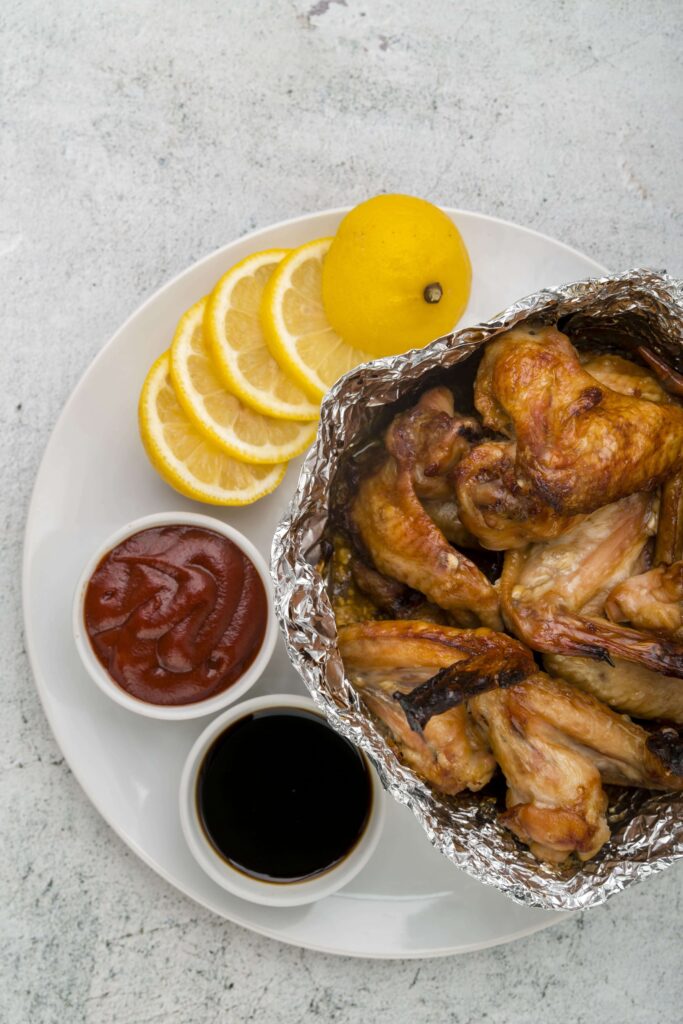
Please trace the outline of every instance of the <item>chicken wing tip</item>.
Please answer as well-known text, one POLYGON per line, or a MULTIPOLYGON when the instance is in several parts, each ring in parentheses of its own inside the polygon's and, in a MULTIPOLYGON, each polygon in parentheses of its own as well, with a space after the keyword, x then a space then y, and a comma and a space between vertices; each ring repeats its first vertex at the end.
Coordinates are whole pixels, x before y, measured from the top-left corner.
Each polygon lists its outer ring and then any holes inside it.
POLYGON ((661 761, 671 774, 683 778, 683 739, 678 730, 670 727, 665 727, 650 735, 646 741, 647 749, 661 761))
POLYGON ((489 690, 508 688, 524 681, 531 673, 527 664, 503 667, 494 671, 468 668, 476 659, 470 658, 442 669, 429 679, 409 693, 394 692, 394 698, 401 706, 412 730, 420 734, 431 718, 458 706, 489 690))

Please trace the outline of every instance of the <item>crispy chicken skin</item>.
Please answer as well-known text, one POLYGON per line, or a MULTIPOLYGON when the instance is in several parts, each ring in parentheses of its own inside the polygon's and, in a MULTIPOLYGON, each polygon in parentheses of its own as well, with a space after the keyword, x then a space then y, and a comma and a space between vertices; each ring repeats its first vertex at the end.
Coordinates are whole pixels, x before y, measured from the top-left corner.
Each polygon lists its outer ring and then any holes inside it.
POLYGON ((537 719, 525 705, 523 691, 486 693, 477 699, 474 714, 486 731, 494 753, 507 780, 506 811, 500 819, 540 860, 560 863, 574 852, 583 860, 594 856, 609 838, 606 814, 608 803, 598 768, 587 758, 551 735, 544 734, 544 719, 537 719))
POLYGON ((641 399, 660 404, 667 404, 673 401, 649 370, 620 355, 609 353, 596 355, 591 354, 584 358, 579 357, 584 370, 606 387, 620 394, 641 399))
MULTIPOLYGON (((641 398, 660 404, 669 404, 675 401, 664 389, 649 370, 615 354, 605 354, 590 357, 583 361, 583 368, 607 387, 623 395, 641 398)), ((662 486, 659 522, 654 554, 654 564, 670 564, 683 558, 683 472, 679 471, 665 480, 662 486)))
POLYGON ((683 777, 673 774, 660 758, 653 753, 648 743, 651 734, 624 715, 616 713, 592 696, 578 691, 563 681, 539 672, 527 680, 506 690, 492 691, 476 699, 480 701, 496 694, 499 703, 506 701, 514 722, 525 727, 529 737, 547 738, 567 745, 589 758, 598 768, 603 781, 608 784, 668 790, 683 790, 683 777))
POLYGON ((461 649, 464 637, 471 647, 479 634, 494 636, 487 630, 461 631, 422 622, 393 621, 359 623, 339 629, 339 645, 347 674, 367 704, 387 728, 404 762, 440 792, 453 795, 465 789, 477 791, 492 778, 496 765, 486 741, 462 704, 432 718, 422 732, 412 730, 401 707, 394 697, 396 691, 407 693, 442 669, 467 656, 461 649))
POLYGON ((464 555, 453 548, 422 506, 415 488, 415 482, 436 479, 438 471, 448 472, 470 443, 459 427, 460 419, 454 416, 451 392, 441 388, 425 394, 413 411, 396 417, 386 434, 387 455, 383 463, 362 479, 350 511, 351 520, 378 571, 419 591, 450 614, 460 626, 474 626, 480 623, 494 628, 501 628, 497 593, 481 571, 464 555), (431 422, 437 442, 438 459, 427 462, 430 457, 427 442, 431 422), (445 422, 449 417, 443 406, 450 408, 450 426, 445 422))
POLYGON ((365 621, 346 626, 339 630, 339 647, 347 671, 355 682, 358 678, 362 686, 370 685, 376 679, 384 680, 391 677, 397 684, 401 682, 405 672, 405 682, 410 688, 430 678, 439 670, 467 657, 467 653, 462 651, 462 638, 475 637, 479 634, 492 635, 492 631, 486 629, 462 630, 417 620, 404 621, 365 621))
POLYGON ((558 513, 537 493, 529 481, 518 473, 516 466, 516 445, 512 442, 487 441, 479 445, 463 458, 455 472, 455 489, 460 517, 463 527, 476 537, 482 546, 491 550, 505 550, 523 546, 532 541, 548 539, 561 535, 581 518, 558 513))
POLYGON ((612 590, 605 603, 605 612, 612 621, 629 623, 636 629, 649 631, 683 641, 683 560, 669 566, 661 565, 644 573, 625 579, 612 590))
POLYGON ((612 708, 641 719, 661 719, 683 724, 683 679, 668 677, 651 671, 636 663, 616 659, 613 666, 590 659, 553 654, 546 654, 543 659, 545 668, 551 675, 562 678, 581 690, 591 694, 612 708))
MULTIPOLYGON (((462 459, 455 473, 455 485, 460 517, 463 525, 486 548, 500 550, 521 547, 530 542, 558 537, 579 521, 580 516, 560 513, 541 497, 531 482, 518 470, 515 442, 490 441, 478 445, 462 459)), ((589 357, 582 362, 583 369, 606 387, 621 394, 663 404, 673 401, 648 370, 618 355, 606 354, 589 357)), ((668 480, 664 487, 667 498, 664 518, 670 523, 679 504, 683 506, 683 485, 674 495, 668 480)), ((662 543, 669 549, 674 542, 671 538, 662 537, 662 543)), ((683 533, 683 508, 676 517, 683 533)), ((663 534, 672 532, 670 527, 661 529, 663 534)))
POLYGON ((417 499, 408 474, 400 469, 392 458, 388 458, 380 469, 365 478, 361 483, 351 511, 352 520, 377 569, 417 590, 452 615, 455 621, 464 626, 475 626, 478 620, 496 629, 501 626, 497 593, 484 575, 469 559, 450 545, 417 499))
POLYGON ((605 386, 581 366, 577 352, 566 337, 554 327, 514 328, 487 344, 475 382, 475 405, 487 427, 516 441, 516 470, 551 507, 564 514, 587 513, 635 492, 653 489, 683 466, 683 408, 673 404, 659 404, 632 396, 622 395, 605 386))
MULTIPOLYGON (((531 652, 518 641, 503 633, 486 628, 460 629, 428 621, 410 620, 359 621, 339 629, 339 646, 345 666, 354 681, 365 687, 390 678, 401 688, 405 685, 411 690, 457 664, 467 665, 474 658, 487 654, 490 673, 516 659, 524 669, 524 677, 534 673, 535 665, 531 652)), ((463 703, 455 690, 451 704, 463 703)))
POLYGON ((507 809, 501 820, 542 860, 560 862, 573 852, 583 861, 594 856, 610 836, 605 817, 607 802, 602 783, 658 789, 683 789, 683 778, 672 774, 648 745, 648 733, 624 716, 614 713, 594 698, 540 672, 529 680, 508 689, 492 691, 477 698, 469 707, 487 730, 489 741, 508 783, 507 809))
POLYGON ((417 686, 408 695, 396 694, 396 698, 403 708, 411 727, 419 731, 435 715, 463 703, 488 690, 508 687, 536 673, 537 667, 531 651, 518 641, 500 632, 479 629, 470 631, 461 631, 457 641, 462 656, 450 665, 442 668, 424 683, 417 686))
POLYGON ((643 548, 655 529, 656 517, 651 496, 635 494, 596 511, 558 539, 507 552, 500 584, 501 605, 506 622, 513 633, 537 651, 580 656, 605 660, 615 657, 637 662, 654 671, 674 676, 683 675, 683 644, 673 640, 662 639, 610 622, 601 616, 605 599, 616 583, 642 568, 643 548))
POLYGON ((450 473, 461 459, 481 437, 481 426, 475 418, 454 413, 453 394, 446 387, 435 387, 424 393, 414 407, 396 416, 387 430, 385 441, 387 449, 401 465, 408 468, 416 495, 421 499, 453 500, 450 473))
POLYGON ((438 672, 458 663, 465 664, 499 644, 499 666, 509 658, 511 639, 487 630, 458 630, 429 623, 388 621, 360 623, 340 629, 339 644, 347 675, 389 730, 404 761, 442 793, 455 794, 466 788, 477 790, 491 778, 495 764, 491 750, 502 769, 508 785, 507 808, 502 820, 539 858, 559 862, 575 851, 583 860, 594 855, 609 837, 605 816, 607 804, 601 781, 652 788, 682 788, 683 779, 673 775, 648 745, 648 734, 623 716, 616 715, 593 698, 535 670, 523 682, 485 692, 449 710, 434 713, 420 729, 412 730, 399 702, 400 694, 415 694, 420 686, 438 685, 438 672))

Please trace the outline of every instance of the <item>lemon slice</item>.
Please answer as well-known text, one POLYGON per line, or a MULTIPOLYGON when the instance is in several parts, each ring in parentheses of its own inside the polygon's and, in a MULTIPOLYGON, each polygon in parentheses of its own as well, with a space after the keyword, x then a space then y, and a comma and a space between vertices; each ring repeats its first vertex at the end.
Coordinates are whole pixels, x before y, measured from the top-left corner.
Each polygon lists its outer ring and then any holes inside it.
POLYGON ((248 406, 263 414, 286 419, 317 420, 320 409, 279 365, 272 355, 266 343, 260 321, 260 308, 264 289, 277 265, 291 250, 275 249, 251 255, 230 269, 220 280, 209 297, 206 309, 204 325, 218 370, 226 386, 248 406))
POLYGON ((169 353, 165 352, 153 365, 144 383, 139 404, 139 424, 142 441, 149 458, 156 470, 168 484, 185 496, 216 505, 243 505, 251 503, 274 490, 282 480, 287 465, 255 465, 235 460, 209 441, 198 431, 184 413, 177 399, 171 382, 169 353))
POLYGON ((344 374, 359 364, 371 360, 371 356, 346 344, 330 326, 324 313, 322 297, 322 263, 333 239, 326 238, 307 243, 285 257, 270 278, 264 293, 261 315, 265 337, 269 347, 276 360, 314 400, 320 401, 328 389, 344 374))
POLYGON ((251 463, 279 463, 296 456, 310 444, 315 436, 316 426, 310 422, 286 420, 266 416, 246 406, 226 388, 217 373, 203 327, 206 303, 204 298, 189 310, 180 320, 170 350, 170 369, 172 382, 179 402, 188 417, 208 438, 234 458, 251 463))

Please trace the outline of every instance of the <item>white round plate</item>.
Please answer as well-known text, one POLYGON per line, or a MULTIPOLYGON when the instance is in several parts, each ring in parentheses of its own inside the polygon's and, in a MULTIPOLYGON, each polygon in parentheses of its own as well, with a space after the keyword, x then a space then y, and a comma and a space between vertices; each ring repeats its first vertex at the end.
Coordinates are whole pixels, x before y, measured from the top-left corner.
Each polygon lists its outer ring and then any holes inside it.
MULTIPOLYGON (((111 702, 89 679, 76 652, 71 626, 71 606, 76 583, 90 553, 121 525, 149 513, 176 509, 202 511, 225 519, 250 538, 268 560, 273 531, 296 487, 299 459, 277 492, 246 509, 215 510, 180 497, 160 480, 147 461, 138 437, 136 407, 141 384, 152 361, 169 345, 179 315, 208 292, 228 267, 256 250, 293 246, 334 233, 345 210, 333 210, 285 222, 241 238, 192 266, 146 301, 103 349, 74 390, 51 436, 36 481, 26 528, 24 556, 24 612, 28 651, 40 696, 58 745, 87 795, 116 833, 150 866, 181 891, 225 918, 282 941, 327 952, 368 957, 422 957, 458 953, 510 941, 559 921, 563 915, 523 907, 461 873, 431 847, 409 811, 387 798, 387 823, 381 843, 370 862, 344 891, 311 906, 288 909, 251 905, 219 887, 198 867, 182 837, 178 808, 178 787, 184 759, 208 719, 170 723, 137 716, 111 702)), ((470 213, 449 210, 462 233, 473 263, 473 291, 460 328, 488 318, 522 296, 544 287, 606 272, 598 263, 554 240, 506 222, 470 213)), ((272 661, 250 696, 271 692, 305 692, 279 640, 272 661)))

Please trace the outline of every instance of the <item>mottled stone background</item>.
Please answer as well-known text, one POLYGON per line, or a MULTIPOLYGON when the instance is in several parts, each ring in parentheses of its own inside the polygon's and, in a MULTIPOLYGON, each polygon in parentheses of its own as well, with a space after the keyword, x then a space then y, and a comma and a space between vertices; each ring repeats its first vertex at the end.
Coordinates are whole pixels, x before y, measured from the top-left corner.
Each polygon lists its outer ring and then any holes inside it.
POLYGON ((13 1024, 244 1022, 575 1022, 673 1024, 681 1013, 681 870, 672 870, 603 907, 515 945, 443 961, 359 962, 289 949, 215 918, 167 886, 115 838, 82 793, 62 761, 39 706, 23 647, 19 601, 21 541, 27 502, 42 450, 64 401, 92 357, 140 301, 187 264, 243 232, 292 215, 356 201, 381 190, 404 190, 452 205, 502 216, 554 235, 616 269, 648 263, 683 275, 681 216, 682 9, 680 0, 518 0, 412 3, 395 0, 117 0, 8 0, 0 6, 2 77, 0 92, 0 321, 2 325, 2 569, 0 636, 2 658, 0 900, 0 1020, 13 1024))

